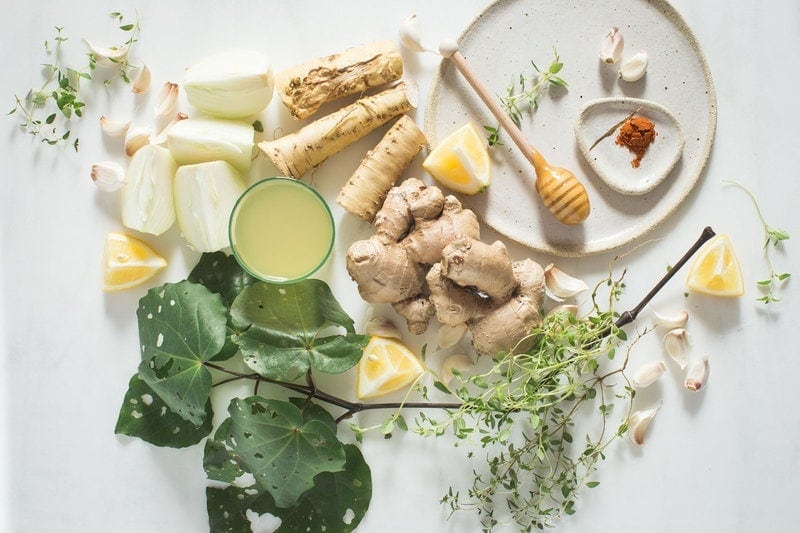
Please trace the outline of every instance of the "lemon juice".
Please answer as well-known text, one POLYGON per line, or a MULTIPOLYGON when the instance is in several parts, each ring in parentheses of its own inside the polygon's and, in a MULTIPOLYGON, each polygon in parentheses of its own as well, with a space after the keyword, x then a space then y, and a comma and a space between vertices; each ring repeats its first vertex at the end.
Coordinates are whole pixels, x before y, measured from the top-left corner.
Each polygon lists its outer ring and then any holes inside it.
POLYGON ((301 182, 290 178, 270 178, 254 184, 240 197, 232 211, 229 230, 231 245, 234 255, 243 268, 259 279, 272 282, 286 283, 305 278, 322 266, 329 255, 334 241, 334 225, 330 211, 324 200, 315 190, 301 182))

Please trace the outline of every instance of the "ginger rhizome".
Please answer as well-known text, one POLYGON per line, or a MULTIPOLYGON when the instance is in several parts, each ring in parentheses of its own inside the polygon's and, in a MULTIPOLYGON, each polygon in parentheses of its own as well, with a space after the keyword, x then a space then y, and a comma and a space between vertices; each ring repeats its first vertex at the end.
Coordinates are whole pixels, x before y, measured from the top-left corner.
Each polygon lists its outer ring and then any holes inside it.
POLYGON ((403 63, 399 52, 393 41, 387 40, 349 49, 342 53, 314 59, 287 69, 276 74, 275 79, 276 91, 295 119, 304 119, 316 112, 322 104, 348 95, 359 94, 368 89, 388 84, 398 80, 403 75, 403 63))
POLYGON ((426 185, 418 179, 410 178, 390 190, 384 204, 374 218, 375 234, 368 239, 355 242, 348 249, 347 268, 363 299, 370 303, 392 304, 395 311, 406 319, 409 331, 416 334, 424 332, 433 315, 442 324, 453 327, 464 325, 471 331, 474 349, 480 354, 495 354, 513 347, 540 323, 544 293, 544 275, 541 266, 529 259, 512 263, 505 245, 500 241, 490 244, 481 243, 479 224, 473 211, 463 208, 456 197, 444 195, 438 187, 426 185))
POLYGON ((299 178, 309 170, 390 120, 411 110, 416 104, 416 90, 412 85, 402 82, 375 95, 362 98, 350 105, 310 123, 297 131, 274 140, 258 143, 259 147, 285 176, 299 178))

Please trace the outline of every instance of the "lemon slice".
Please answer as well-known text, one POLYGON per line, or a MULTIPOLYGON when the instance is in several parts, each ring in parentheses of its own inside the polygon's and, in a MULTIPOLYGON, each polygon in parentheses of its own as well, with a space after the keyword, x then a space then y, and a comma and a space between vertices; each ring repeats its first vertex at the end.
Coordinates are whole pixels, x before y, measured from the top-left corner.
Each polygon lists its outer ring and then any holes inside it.
POLYGON ((455 131, 445 138, 427 157, 423 163, 423 168, 433 176, 442 185, 454 191, 466 194, 474 194, 482 191, 490 184, 490 161, 485 140, 475 124, 470 122, 455 131))
POLYGON ((141 240, 120 232, 109 232, 106 237, 105 248, 103 258, 103 290, 109 292, 124 290, 140 285, 151 278, 162 269, 167 266, 167 261, 141 240))
POLYGON ((383 337, 373 336, 365 348, 357 368, 357 386, 356 394, 359 399, 371 399, 406 387, 424 373, 424 369, 418 358, 404 345, 396 339, 383 337))
POLYGON ((744 283, 739 262, 731 242, 727 235, 719 234, 712 238, 702 246, 691 263, 687 274, 686 285, 694 291, 705 294, 724 297, 737 297, 744 294, 744 283))

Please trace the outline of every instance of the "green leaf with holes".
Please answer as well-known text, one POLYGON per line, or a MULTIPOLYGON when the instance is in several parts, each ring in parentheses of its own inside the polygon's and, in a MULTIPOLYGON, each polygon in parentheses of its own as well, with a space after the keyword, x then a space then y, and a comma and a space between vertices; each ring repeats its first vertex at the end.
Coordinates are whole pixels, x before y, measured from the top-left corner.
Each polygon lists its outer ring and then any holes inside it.
MULTIPOLYGON (((276 533, 302 531, 325 531, 348 532, 353 531, 365 515, 371 499, 372 487, 370 470, 358 448, 351 444, 344 445, 345 461, 344 468, 337 472, 321 472, 314 477, 314 486, 300 496, 295 504, 289 507, 278 507, 272 495, 255 482, 254 478, 247 476, 237 461, 236 450, 226 443, 231 430, 232 418, 228 418, 221 424, 214 437, 206 442, 204 461, 204 467, 209 479, 228 484, 224 487, 217 483, 207 488, 207 506, 211 530, 217 532, 251 531, 250 519, 267 513, 281 521, 276 533)), ((322 407, 305 399, 293 398, 289 402, 299 409, 304 424, 314 421, 320 422, 334 432, 336 427, 333 417, 322 407)))
POLYGON ((224 347, 226 336, 226 309, 221 297, 201 285, 187 281, 182 281, 176 284, 168 284, 152 289, 140 300, 137 312, 142 361, 139 367, 139 376, 167 406, 171 410, 197 427, 203 426, 212 383, 211 373, 202 363, 215 357, 224 347))
POLYGON ((345 450, 327 421, 315 419, 304 419, 303 411, 293 404, 285 401, 254 396, 246 399, 234 398, 229 405, 230 423, 224 442, 238 465, 253 476, 258 490, 268 492, 274 500, 277 507, 285 508, 295 505, 301 496, 315 485, 314 477, 321 473, 343 471, 345 463, 345 450))
MULTIPOLYGON (((229 307, 238 294, 245 288, 258 280, 245 272, 233 256, 228 256, 223 252, 203 253, 201 258, 188 277, 188 280, 202 285, 221 296, 225 305, 229 307)), ((238 347, 231 338, 236 332, 229 317, 225 347, 212 360, 221 361, 229 359, 237 353, 238 347)))
POLYGON ((232 336, 243 355, 246 364, 253 370, 263 376, 275 379, 290 380, 297 378, 311 368, 328 373, 342 373, 357 363, 368 340, 367 336, 355 334, 353 321, 344 311, 336 300, 327 284, 319 280, 308 279, 293 284, 281 285, 257 282, 243 289, 231 305, 231 315, 234 327, 241 332, 232 336), (333 334, 335 329, 344 329, 345 334, 333 334))
POLYGON ((129 382, 129 387, 122 404, 115 429, 115 433, 139 438, 154 445, 178 448, 190 446, 198 443, 211 432, 213 415, 210 400, 206 403, 204 423, 198 428, 170 410, 167 406, 151 388, 135 374, 129 382))

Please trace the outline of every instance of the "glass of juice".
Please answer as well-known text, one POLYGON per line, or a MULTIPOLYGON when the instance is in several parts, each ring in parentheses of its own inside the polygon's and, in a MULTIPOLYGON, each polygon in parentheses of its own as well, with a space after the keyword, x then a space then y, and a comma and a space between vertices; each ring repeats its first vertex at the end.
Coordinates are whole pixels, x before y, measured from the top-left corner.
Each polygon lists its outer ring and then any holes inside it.
POLYGON ((232 209, 229 226, 229 233, 231 248, 236 259, 247 272, 261 280, 274 283, 289 283, 309 277, 324 264, 332 250, 335 234, 333 217, 327 204, 318 192, 304 183, 293 178, 277 177, 262 180, 249 187, 241 196, 232 209))

